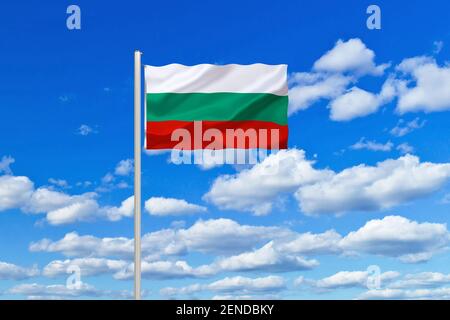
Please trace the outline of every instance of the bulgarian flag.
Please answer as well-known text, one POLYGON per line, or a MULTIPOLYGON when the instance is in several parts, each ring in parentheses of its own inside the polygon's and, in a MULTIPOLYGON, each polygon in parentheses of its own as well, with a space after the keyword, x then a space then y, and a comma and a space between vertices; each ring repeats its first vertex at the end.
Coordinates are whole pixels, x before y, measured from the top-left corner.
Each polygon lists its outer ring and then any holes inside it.
POLYGON ((287 65, 271 65, 261 64, 243 65, 231 64, 222 66, 207 64, 187 66, 176 63, 164 66, 145 66, 145 81, 146 149, 181 149, 185 150, 239 148, 286 149, 288 137, 287 114, 288 102, 287 65))

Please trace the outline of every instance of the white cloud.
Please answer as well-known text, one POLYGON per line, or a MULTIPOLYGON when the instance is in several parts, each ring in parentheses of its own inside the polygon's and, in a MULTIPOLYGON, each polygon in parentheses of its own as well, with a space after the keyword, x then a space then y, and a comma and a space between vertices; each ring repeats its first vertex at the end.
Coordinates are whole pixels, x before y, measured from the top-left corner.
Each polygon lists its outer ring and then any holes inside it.
POLYGON ((85 124, 82 124, 77 130, 77 134, 84 136, 86 136, 93 133, 97 133, 98 132, 91 127, 85 124))
POLYGON ((332 99, 337 97, 343 93, 348 85, 354 80, 350 77, 339 74, 311 73, 301 72, 299 73, 295 73, 290 76, 289 82, 291 83, 291 87, 289 90, 289 114, 293 114, 298 111, 306 109, 316 102, 322 99, 332 99))
POLYGON ((52 298, 57 299, 72 298, 76 298, 82 296, 97 297, 102 295, 102 292, 89 285, 82 283, 79 288, 69 288, 64 285, 42 285, 34 283, 30 284, 21 284, 16 286, 6 291, 10 294, 17 295, 23 295, 28 296, 29 299, 48 299, 52 298))
POLYGON ((268 214, 276 204, 281 202, 284 196, 288 196, 295 192, 295 196, 303 213, 308 214, 330 213, 337 214, 353 211, 371 211, 388 209, 429 195, 444 185, 450 178, 450 163, 441 163, 421 162, 417 156, 407 155, 394 159, 388 159, 378 163, 374 166, 359 165, 345 169, 337 173, 327 169, 318 170, 313 167, 314 162, 306 160, 303 150, 291 149, 273 154, 251 168, 232 175, 221 175, 213 183, 209 192, 204 195, 203 199, 225 210, 249 211, 257 215, 268 214))
POLYGON ((338 40, 333 49, 324 54, 321 58, 314 63, 314 69, 319 71, 334 72, 354 72, 358 74, 364 74, 381 75, 388 66, 388 64, 376 65, 374 61, 375 54, 372 50, 368 49, 364 43, 359 38, 354 38, 347 41, 338 40))
POLYGON ((345 121, 353 119, 358 117, 362 117, 373 113, 377 111, 380 105, 380 103, 377 98, 377 96, 369 92, 356 87, 352 87, 349 91, 333 100, 330 104, 331 113, 330 118, 335 121, 345 121))
POLYGON ((278 276, 270 276, 259 278, 253 278, 255 279, 239 276, 234 277, 227 277, 223 279, 214 282, 208 285, 208 289, 215 292, 238 292, 241 294, 246 294, 277 291, 281 290, 285 288, 285 282, 283 278, 278 276))
POLYGON ((375 141, 369 141, 362 137, 359 141, 351 146, 350 145, 350 149, 356 150, 360 150, 364 149, 372 151, 382 151, 386 152, 391 151, 394 145, 391 141, 386 142, 385 144, 379 143, 375 141))
MULTIPOLYGON (((162 279, 208 277, 225 272, 284 272, 313 269, 320 264, 311 256, 328 255, 356 256, 370 254, 397 258, 404 262, 415 263, 430 259, 433 255, 447 249, 450 242, 450 235, 445 224, 412 221, 398 216, 388 216, 380 220, 369 220, 363 227, 344 236, 333 230, 329 230, 322 233, 299 233, 283 228, 240 225, 231 220, 221 219, 204 221, 200 220, 188 229, 166 229, 146 234, 142 240, 142 252, 144 256, 143 277, 162 279), (187 253, 200 253, 218 256, 214 261, 198 266, 191 266, 188 262, 174 258, 187 253)), ((79 265, 83 274, 94 275, 109 273, 115 278, 123 280, 132 278, 133 274, 133 239, 125 238, 98 238, 91 236, 80 236, 73 232, 58 241, 44 239, 30 245, 30 251, 60 252, 66 256, 83 257, 79 259, 54 261, 44 268, 44 276, 62 276, 70 265, 79 265), (117 256, 124 259, 115 260, 99 258, 117 256)))
POLYGON ((414 152, 414 147, 413 147, 407 143, 403 143, 399 145, 395 148, 402 154, 410 154, 414 152))
POLYGON ((369 221, 362 227, 356 231, 351 232, 341 240, 341 245, 345 250, 371 254, 395 257, 399 257, 403 262, 414 263, 428 260, 436 253, 446 248, 450 241, 450 235, 445 224, 431 223, 426 222, 422 223, 412 221, 400 216, 387 216, 382 219, 377 219, 369 221))
POLYGON ((32 181, 28 178, 24 176, 15 176, 5 175, 0 177, 0 211, 11 209, 18 208, 24 205, 28 200, 33 192, 34 185, 32 181))
POLYGON ((332 213, 337 214, 352 211, 370 211, 387 209, 428 195, 443 186, 450 178, 450 164, 446 163, 440 164, 420 161, 417 156, 407 155, 396 159, 389 159, 378 163, 374 166, 360 165, 345 169, 337 174, 333 174, 312 184, 301 186, 296 193, 296 197, 299 202, 302 211, 307 214, 332 213))
POLYGON ((41 213, 50 212, 73 204, 85 202, 83 201, 88 200, 93 200, 97 195, 94 193, 86 193, 79 195, 70 195, 66 193, 58 191, 55 191, 45 187, 42 187, 35 190, 22 209, 28 213, 41 213))
POLYGON ((251 278, 239 276, 227 277, 208 284, 193 284, 188 286, 177 288, 171 287, 161 288, 160 293, 164 296, 168 296, 191 295, 199 292, 206 291, 217 293, 223 293, 237 295, 241 295, 264 294, 278 292, 286 288, 285 282, 283 278, 278 276, 271 276, 256 278, 251 278))
MULTIPOLYGON (((398 272, 394 271, 388 271, 380 274, 378 279, 381 288, 369 290, 359 295, 357 299, 446 299, 450 298, 450 288, 444 287, 450 283, 450 275, 437 272, 424 272, 402 275, 398 272)), ((293 281, 298 286, 309 286, 319 292, 327 292, 338 289, 345 288, 369 288, 369 285, 373 285, 373 280, 376 275, 363 271, 340 271, 333 275, 318 280, 306 279, 302 276, 293 281)))
POLYGON ((375 112, 380 106, 394 97, 392 81, 387 81, 380 94, 376 95, 355 87, 345 93, 346 89, 351 83, 355 83, 362 76, 367 74, 376 75, 382 75, 389 64, 376 65, 374 61, 375 55, 373 51, 367 48, 361 40, 356 38, 346 41, 338 40, 334 47, 315 62, 312 72, 303 72, 293 73, 289 79, 289 114, 293 114, 298 111, 306 109, 321 99, 334 99, 330 105, 331 111, 331 119, 338 121, 348 120, 375 112))
POLYGON ((68 182, 66 180, 60 179, 50 178, 49 177, 48 182, 58 187, 64 188, 68 188, 69 186, 68 182))
POLYGON ((15 159, 10 156, 3 156, 0 161, 0 173, 2 173, 2 172, 7 175, 11 175, 12 173, 11 168, 10 170, 10 165, 15 162, 15 159))
MULTIPOLYGON (((175 261, 147 261, 143 260, 141 266, 142 277, 152 279, 170 279, 179 278, 196 277, 200 277, 208 275, 198 268, 194 268, 185 261, 181 260, 175 261)), ((130 263, 127 267, 114 274, 114 278, 120 280, 128 280, 134 278, 134 264, 130 263)))
POLYGON ((120 207, 110 206, 104 207, 100 210, 107 216, 110 221, 116 221, 120 220, 124 217, 132 217, 134 214, 134 196, 130 196, 130 197, 126 199, 121 203, 120 207))
POLYGON ((250 168, 233 175, 223 175, 216 178, 209 192, 204 195, 204 200, 212 203, 222 209, 244 211, 248 211, 252 212, 256 215, 261 215, 268 214, 281 195, 293 192, 301 186, 311 184, 324 178, 330 175, 332 171, 326 170, 317 170, 312 167, 314 162, 305 159, 305 153, 303 150, 292 149, 288 150, 283 150, 269 156, 259 163, 250 168))
POLYGON ((406 123, 403 119, 400 119, 395 127, 390 130, 391 134, 397 137, 401 137, 406 135, 415 130, 421 128, 425 125, 426 121, 427 120, 420 121, 420 119, 419 118, 415 118, 415 119, 411 121, 406 123))
POLYGON ((19 209, 26 213, 39 214, 43 213, 46 214, 46 221, 52 225, 56 225, 67 224, 82 221, 92 221, 98 218, 107 219, 114 221, 120 220, 123 217, 130 217, 133 213, 133 201, 132 197, 123 201, 120 207, 108 206, 101 207, 96 200, 97 194, 92 192, 85 193, 77 195, 71 195, 64 192, 53 190, 47 187, 42 187, 35 189, 32 181, 28 178, 24 176, 14 176, 4 175, 0 177, 0 211, 11 209, 19 209))
POLYGON ((408 274, 403 277, 404 278, 394 282, 389 285, 389 288, 396 289, 421 288, 433 288, 442 286, 450 284, 450 274, 444 274, 437 272, 420 272, 422 273, 408 274))
POLYGON ((417 300, 424 300, 422 299, 431 300, 446 300, 450 299, 450 288, 444 287, 445 288, 429 289, 403 290, 399 289, 392 289, 390 288, 378 290, 370 290, 358 296, 358 299, 362 299, 366 300, 371 299, 379 300, 381 299, 410 300, 408 299, 417 300))
POLYGON ((290 254, 316 255, 323 254, 340 254, 342 250, 339 244, 342 238, 335 230, 329 230, 322 233, 314 234, 309 232, 296 235, 287 239, 282 238, 279 241, 275 240, 277 250, 290 254))
POLYGON ((208 208, 198 205, 189 203, 183 199, 179 199, 159 197, 152 197, 145 202, 145 208, 150 215, 159 216, 184 215, 206 212, 208 208))
MULTIPOLYGON (((56 260, 49 263, 43 270, 43 275, 51 278, 56 277, 67 276, 69 267, 76 266, 80 268, 81 276, 97 276, 111 273, 114 279, 123 280, 128 280, 134 278, 134 263, 123 260, 116 260, 101 258, 96 258, 84 258, 60 260, 56 260)), ((185 261, 181 260, 173 261, 166 260, 152 261, 148 261, 144 259, 142 262, 142 274, 143 278, 160 279, 187 278, 207 276, 211 274, 204 272, 200 269, 192 267, 185 261)))
POLYGON ((37 242, 30 243, 29 250, 32 252, 37 252, 41 251, 50 252, 60 252, 69 257, 78 256, 99 256, 104 257, 108 256, 131 257, 133 253, 133 247, 134 243, 132 239, 121 237, 112 238, 108 237, 104 238, 99 238, 89 235, 81 236, 74 232, 66 234, 63 238, 57 241, 52 241, 48 239, 43 239, 37 242))
POLYGON ((121 260, 115 260, 100 258, 82 258, 76 259, 56 260, 52 261, 43 268, 42 274, 47 277, 57 277, 62 276, 67 277, 69 273, 69 267, 75 266, 79 267, 81 272, 81 276, 92 276, 99 275, 107 273, 113 273, 118 272, 124 268, 128 266, 128 262, 121 260))
POLYGON ((397 66, 397 70, 410 77, 410 80, 415 81, 415 86, 411 87, 407 87, 399 93, 399 98, 397 106, 397 111, 402 114, 408 112, 415 112, 419 111, 430 112, 450 110, 450 92, 448 89, 450 86, 450 67, 446 65, 442 67, 438 65, 434 59, 430 57, 421 56, 405 59, 397 66))
MULTIPOLYGON (((328 277, 318 280, 304 280, 303 282, 307 283, 317 289, 322 290, 330 290, 342 288, 348 288, 359 287, 366 288, 370 285, 370 281, 373 276, 372 274, 366 271, 340 271, 328 277)), ((391 271, 387 271, 382 273, 379 275, 380 285, 384 286, 386 282, 390 281, 400 276, 398 272, 391 271)))
POLYGON ((303 270, 308 270, 317 267, 319 264, 317 260, 311 259, 307 259, 297 254, 293 254, 279 250, 272 241, 262 247, 253 251, 243 253, 238 255, 222 258, 219 259, 209 266, 204 267, 205 270, 215 270, 210 272, 212 273, 232 271, 237 272, 250 271, 283 272, 303 270))
POLYGON ((93 220, 96 215, 99 209, 99 205, 95 200, 91 199, 85 199, 48 212, 46 218, 49 223, 53 225, 58 225, 72 223, 80 221, 89 221, 93 220))
POLYGON ((270 240, 289 236, 292 233, 288 230, 283 228, 272 226, 260 226, 242 225, 232 220, 231 219, 201 220, 197 221, 194 225, 187 229, 181 229, 177 231, 180 236, 191 250, 207 253, 222 254, 227 254, 245 251, 270 240))
POLYGON ((395 79, 388 78, 383 85, 380 94, 375 94, 357 87, 353 87, 343 94, 332 100, 328 107, 331 109, 330 115, 330 119, 337 121, 348 121, 359 117, 363 117, 376 112, 384 104, 389 103, 395 96, 397 91, 395 79))
POLYGON ((127 176, 131 174, 129 173, 132 173, 134 169, 133 160, 131 159, 127 159, 125 160, 121 160, 117 165, 115 169, 115 174, 121 176, 127 176))
MULTIPOLYGON (((233 254, 248 250, 274 239, 291 236, 292 232, 286 229, 278 227, 272 227, 241 225, 230 219, 216 219, 214 220, 199 220, 188 229, 165 229, 142 235, 142 255, 180 255, 190 251, 209 253, 216 255, 233 254)), ((99 256, 103 257, 114 256, 131 258, 133 254, 133 239, 123 237, 109 238, 99 238, 89 235, 80 236, 75 231, 65 235, 62 239, 55 241, 44 239, 30 244, 30 252, 60 252, 69 257, 99 256)))
POLYGON ((15 264, 8 263, 0 261, 0 280, 21 280, 33 277, 39 275, 39 270, 36 265, 31 268, 27 268, 15 265, 15 264))

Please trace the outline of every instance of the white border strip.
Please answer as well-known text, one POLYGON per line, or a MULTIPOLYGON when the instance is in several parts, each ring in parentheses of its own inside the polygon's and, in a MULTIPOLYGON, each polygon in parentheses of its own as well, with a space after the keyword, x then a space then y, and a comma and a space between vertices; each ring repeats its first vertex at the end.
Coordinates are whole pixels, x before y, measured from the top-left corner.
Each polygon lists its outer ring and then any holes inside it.
POLYGON ((243 65, 232 64, 224 65, 201 64, 193 66, 187 66, 179 64, 171 64, 158 67, 145 65, 145 81, 146 93, 211 93, 222 92, 245 93, 268 93, 283 96, 288 95, 287 76, 287 65, 284 64, 278 65, 259 64, 243 65))

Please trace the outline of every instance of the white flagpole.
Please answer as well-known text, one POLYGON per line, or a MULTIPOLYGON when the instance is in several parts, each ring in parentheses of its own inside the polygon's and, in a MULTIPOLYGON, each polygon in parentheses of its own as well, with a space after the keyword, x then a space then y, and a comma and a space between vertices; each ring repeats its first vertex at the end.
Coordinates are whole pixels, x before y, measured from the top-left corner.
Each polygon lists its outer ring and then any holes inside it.
POLYGON ((137 50, 134 53, 134 212, 134 254, 135 252, 134 261, 134 296, 136 300, 141 300, 141 52, 137 50))

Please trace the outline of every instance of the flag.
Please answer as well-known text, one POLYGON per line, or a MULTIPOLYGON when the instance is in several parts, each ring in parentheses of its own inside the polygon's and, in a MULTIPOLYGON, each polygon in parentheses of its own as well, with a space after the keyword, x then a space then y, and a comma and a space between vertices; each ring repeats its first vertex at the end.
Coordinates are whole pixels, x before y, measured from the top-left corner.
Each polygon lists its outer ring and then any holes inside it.
POLYGON ((241 65, 234 64, 222 65, 203 64, 191 66, 176 64, 171 64, 164 66, 145 66, 145 101, 146 149, 181 149, 185 150, 239 148, 286 149, 288 137, 287 114, 288 102, 287 65, 269 65, 263 64, 241 65))

